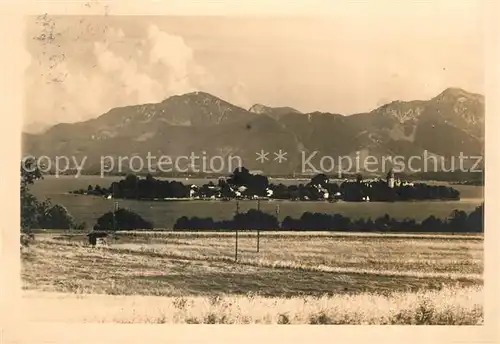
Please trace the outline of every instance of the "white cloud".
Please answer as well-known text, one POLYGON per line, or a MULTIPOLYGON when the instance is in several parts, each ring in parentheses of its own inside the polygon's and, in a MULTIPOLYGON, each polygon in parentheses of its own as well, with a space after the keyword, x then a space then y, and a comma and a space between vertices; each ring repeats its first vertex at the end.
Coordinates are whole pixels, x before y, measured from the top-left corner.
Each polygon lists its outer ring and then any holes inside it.
MULTIPOLYGON (((95 117, 114 107, 153 102, 159 102, 172 95, 179 94, 209 87, 215 80, 204 68, 195 62, 192 48, 187 45, 183 38, 162 31, 157 27, 152 25, 148 27, 146 38, 138 42, 140 47, 136 51, 132 45, 122 49, 116 44, 128 40, 125 34, 120 28, 108 28, 103 38, 89 43, 90 59, 86 59, 76 56, 54 63, 54 58, 43 58, 39 56, 33 56, 28 75, 28 122, 42 119, 49 123, 77 121, 95 117), (39 64, 34 60, 38 58, 39 64)), ((52 56, 57 56, 52 51, 52 56)))
MULTIPOLYGON (((233 103, 247 108, 256 102, 274 106, 291 106, 303 111, 329 111, 347 114, 368 111, 389 100, 428 99, 450 86, 460 87, 473 92, 483 92, 482 32, 477 11, 444 11, 439 17, 433 5, 426 7, 432 15, 444 20, 425 21, 430 25, 418 25, 425 16, 408 9, 400 15, 393 6, 387 14, 387 6, 379 6, 378 12, 366 10, 360 18, 359 11, 340 13, 337 20, 303 19, 280 20, 278 25, 274 18, 237 19, 233 18, 203 19, 196 17, 139 17, 101 16, 81 18, 61 16, 49 28, 54 30, 54 41, 46 42, 30 38, 27 44, 30 55, 27 77, 27 121, 72 122, 99 116, 113 107, 160 101, 172 95, 198 90, 206 91, 233 103)), ((49 30, 34 22, 28 38, 49 30)))

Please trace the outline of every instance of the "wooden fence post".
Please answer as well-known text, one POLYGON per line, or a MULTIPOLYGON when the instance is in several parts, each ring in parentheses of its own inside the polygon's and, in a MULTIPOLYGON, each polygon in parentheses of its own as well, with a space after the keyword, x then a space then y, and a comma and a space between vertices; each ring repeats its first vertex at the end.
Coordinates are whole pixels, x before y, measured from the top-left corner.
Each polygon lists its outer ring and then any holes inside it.
MULTIPOLYGON (((238 229, 236 226, 235 231, 235 262, 237 262, 238 256, 238 229)), ((240 214, 239 213, 239 202, 237 199, 236 204, 236 215, 240 214)))
POLYGON ((260 200, 257 200, 257 205, 258 217, 259 221, 257 225, 258 225, 257 234, 257 246, 256 251, 259 252, 260 248, 260 230, 259 226, 261 221, 260 210, 260 200))

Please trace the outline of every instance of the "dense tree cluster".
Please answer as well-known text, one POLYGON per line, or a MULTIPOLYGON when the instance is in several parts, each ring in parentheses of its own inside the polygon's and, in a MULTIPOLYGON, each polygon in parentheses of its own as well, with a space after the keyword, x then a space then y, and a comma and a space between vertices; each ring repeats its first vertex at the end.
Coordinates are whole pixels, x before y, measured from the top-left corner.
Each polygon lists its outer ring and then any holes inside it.
POLYGON ((106 196, 111 195, 115 198, 136 199, 158 199, 181 198, 210 199, 251 199, 262 198, 301 201, 314 201, 323 200, 334 201, 339 200, 359 202, 364 201, 379 201, 440 200, 458 200, 461 196, 457 190, 450 187, 439 185, 428 185, 424 183, 413 183, 399 182, 393 187, 389 187, 387 181, 379 180, 364 181, 359 174, 355 180, 345 180, 339 184, 331 181, 325 174, 319 174, 311 178, 310 183, 294 185, 272 184, 266 176, 250 173, 245 167, 235 169, 227 180, 220 179, 216 186, 212 181, 201 186, 188 185, 175 181, 160 180, 148 175, 143 179, 131 174, 121 181, 112 183, 109 188, 103 188, 97 185, 95 187, 89 186, 87 190, 78 190, 73 193, 106 196))
POLYGON ((345 201, 376 201, 380 202, 385 201, 433 200, 458 200, 461 194, 455 189, 441 185, 428 185, 424 183, 399 183, 391 188, 386 181, 382 180, 363 181, 360 175, 356 176, 356 180, 346 180, 339 184, 331 181, 325 174, 318 174, 312 178, 308 184, 303 184, 287 186, 280 184, 273 187, 273 197, 277 199, 306 200, 318 200, 325 199, 330 200, 341 199, 345 201))
POLYGON ((21 182, 20 186, 21 220, 21 232, 28 232, 34 229, 80 229, 84 228, 84 224, 78 224, 65 207, 58 204, 52 205, 50 200, 40 201, 29 191, 29 186, 35 183, 36 180, 43 178, 42 174, 36 164, 34 159, 27 159, 21 163, 21 182))
POLYGON ((280 228, 280 224, 276 216, 252 209, 245 213, 236 214, 231 220, 216 221, 211 218, 203 218, 195 217, 189 218, 185 216, 179 218, 174 225, 174 230, 231 230, 236 229, 259 230, 275 230, 280 228))
POLYGON ((127 209, 120 208, 113 212, 108 212, 103 215, 97 219, 97 222, 94 227, 94 230, 102 230, 106 231, 121 230, 148 229, 153 229, 153 224, 150 222, 144 219, 139 215, 127 209))
MULTIPOLYGON (((265 197, 269 195, 268 191, 269 185, 269 181, 267 177, 259 174, 253 174, 249 172, 249 170, 244 167, 239 167, 233 171, 232 175, 228 178, 227 183, 230 189, 240 191, 242 196, 248 196, 250 197, 254 195, 261 197, 265 197)), ((236 191, 234 195, 237 195, 236 191)))
POLYGON ((295 219, 287 215, 280 224, 276 216, 251 209, 247 213, 237 214, 230 220, 215 221, 211 218, 188 217, 184 216, 178 219, 174 226, 175 230, 270 230, 291 230, 296 231, 309 230, 313 231, 320 230, 365 232, 369 231, 384 232, 425 232, 434 233, 439 232, 462 233, 474 233, 483 232, 484 205, 481 205, 469 214, 463 211, 454 211, 448 218, 443 220, 432 215, 423 221, 419 223, 412 219, 399 220, 392 218, 387 214, 374 220, 369 218, 353 220, 340 214, 331 214, 304 212, 300 218, 295 219))
POLYGON ((156 179, 149 175, 142 179, 133 174, 129 174, 123 179, 118 182, 114 182, 107 188, 97 185, 93 188, 90 184, 86 190, 82 189, 74 191, 72 192, 76 194, 83 194, 101 196, 113 196, 114 198, 125 199, 153 199, 176 198, 185 198, 190 196, 190 186, 182 184, 181 182, 156 179))

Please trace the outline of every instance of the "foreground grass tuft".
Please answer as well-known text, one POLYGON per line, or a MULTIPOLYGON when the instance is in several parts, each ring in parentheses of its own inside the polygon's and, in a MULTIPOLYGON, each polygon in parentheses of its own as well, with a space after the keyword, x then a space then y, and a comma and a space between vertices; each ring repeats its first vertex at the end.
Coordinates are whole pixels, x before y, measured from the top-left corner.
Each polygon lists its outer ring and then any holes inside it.
POLYGON ((185 297, 120 296, 84 294, 78 295, 32 291, 25 291, 24 299, 32 311, 29 315, 31 321, 57 321, 121 323, 152 323, 223 324, 312 324, 317 325, 350 324, 374 325, 381 324, 430 325, 479 325, 483 323, 482 286, 466 287, 447 287, 437 291, 401 292, 388 295, 377 295, 369 293, 354 295, 342 295, 315 297, 271 298, 256 296, 185 297))

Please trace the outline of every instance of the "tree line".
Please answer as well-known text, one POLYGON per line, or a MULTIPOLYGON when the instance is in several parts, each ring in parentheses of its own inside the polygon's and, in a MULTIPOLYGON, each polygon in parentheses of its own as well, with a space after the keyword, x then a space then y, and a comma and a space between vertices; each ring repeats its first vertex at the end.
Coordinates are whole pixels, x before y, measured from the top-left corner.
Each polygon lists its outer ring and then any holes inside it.
MULTIPOLYGON (((420 222, 408 218, 401 220, 393 218, 386 214, 373 220, 369 218, 352 219, 340 214, 333 214, 305 212, 298 218, 287 216, 280 222, 276 216, 256 209, 251 209, 246 212, 235 214, 232 219, 224 220, 215 220, 210 217, 191 217, 183 216, 177 219, 173 227, 177 231, 232 231, 236 230, 289 231, 337 231, 370 232, 461 233, 481 233, 485 230, 483 226, 484 212, 484 203, 468 214, 464 211, 454 210, 447 219, 442 219, 432 215, 420 222)), ((98 219, 94 230, 125 230, 142 229, 146 230, 154 228, 154 224, 131 211, 124 209, 119 209, 115 212, 108 212, 98 219)))
POLYGON ((468 214, 464 211, 454 210, 447 219, 441 219, 433 215, 420 222, 413 219, 406 219, 400 220, 393 218, 386 214, 373 220, 370 218, 366 219, 362 218, 354 220, 340 214, 333 214, 305 212, 298 218, 287 216, 280 223, 276 216, 253 209, 241 214, 237 214, 230 220, 217 221, 210 217, 206 218, 194 217, 189 218, 185 216, 179 217, 174 225, 174 230, 186 231, 193 230, 207 230, 211 231, 224 230, 255 230, 318 231, 341 231, 368 232, 372 231, 381 232, 427 232, 432 233, 436 232, 451 233, 478 233, 483 232, 484 203, 468 214))
POLYGON ((345 180, 339 183, 332 181, 324 174, 318 174, 312 177, 309 182, 292 185, 276 184, 270 183, 268 177, 258 174, 252 174, 247 168, 237 168, 227 179, 219 179, 217 184, 210 182, 200 186, 185 184, 181 182, 157 179, 149 174, 143 179, 131 173, 118 182, 113 182, 108 188, 89 185, 87 190, 82 189, 73 191, 72 193, 94 195, 124 199, 134 199, 145 200, 179 198, 212 199, 249 199, 262 198, 282 200, 305 201, 317 201, 321 200, 332 201, 340 200, 353 202, 370 201, 386 202, 420 200, 460 200, 460 194, 458 190, 444 185, 430 185, 423 183, 398 183, 393 187, 389 187, 387 181, 381 179, 364 181, 360 174, 355 180, 345 180))

